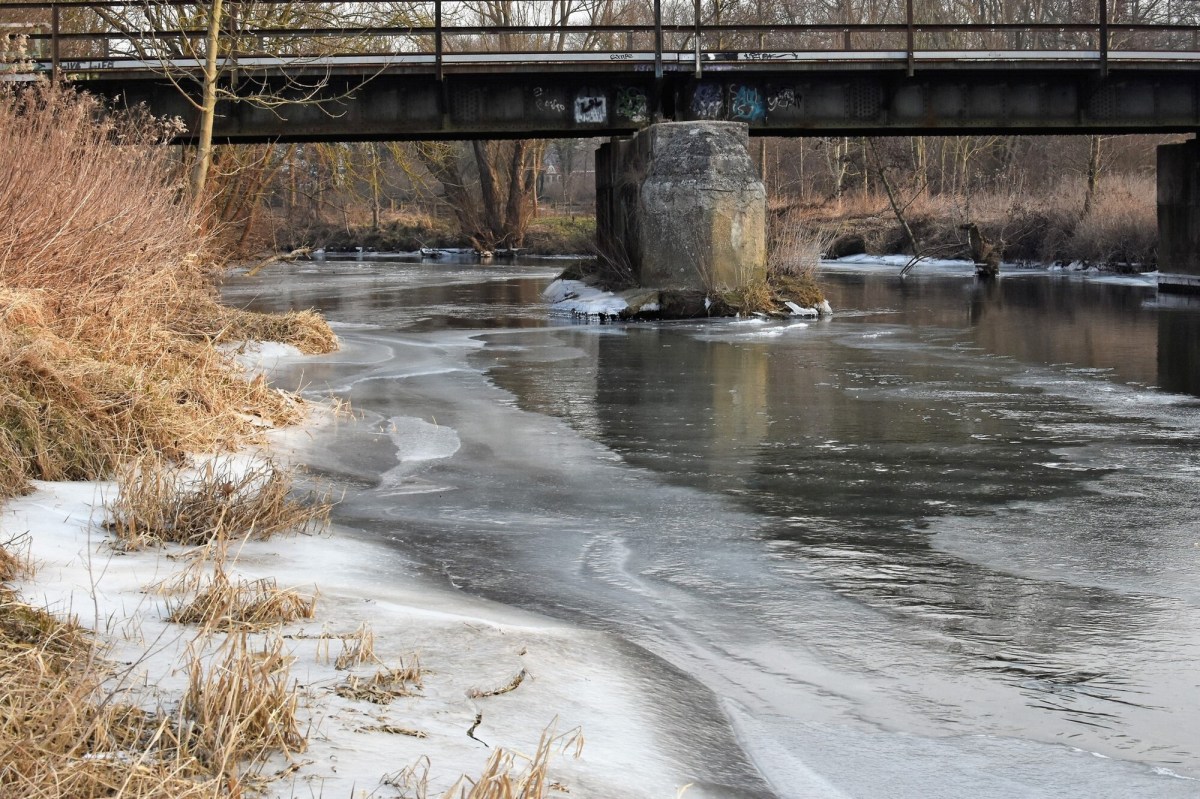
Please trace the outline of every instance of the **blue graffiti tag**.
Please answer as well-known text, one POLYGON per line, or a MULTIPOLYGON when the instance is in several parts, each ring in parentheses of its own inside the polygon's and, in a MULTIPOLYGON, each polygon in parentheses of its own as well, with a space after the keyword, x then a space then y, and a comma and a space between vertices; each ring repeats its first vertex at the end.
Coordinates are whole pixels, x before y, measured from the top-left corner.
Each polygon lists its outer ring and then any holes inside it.
POLYGON ((751 122, 762 121, 765 117, 765 109, 762 94, 757 87, 746 85, 735 85, 730 86, 730 117, 734 120, 751 122))

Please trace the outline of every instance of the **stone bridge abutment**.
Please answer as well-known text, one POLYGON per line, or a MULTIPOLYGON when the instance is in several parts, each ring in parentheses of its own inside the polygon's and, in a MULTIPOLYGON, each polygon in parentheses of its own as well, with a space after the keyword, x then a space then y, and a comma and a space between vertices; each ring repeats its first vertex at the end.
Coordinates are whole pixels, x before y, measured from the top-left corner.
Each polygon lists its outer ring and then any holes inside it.
POLYGON ((742 288, 766 277, 766 192, 749 152, 748 126, 731 122, 675 122, 654 124, 629 137, 615 138, 600 147, 596 154, 597 196, 597 240, 602 256, 643 287, 712 293, 742 288))
POLYGON ((1161 290, 1200 293, 1200 141, 1193 139, 1182 143, 1161 145, 1157 149, 1157 202, 1159 237, 1159 286, 1161 290))

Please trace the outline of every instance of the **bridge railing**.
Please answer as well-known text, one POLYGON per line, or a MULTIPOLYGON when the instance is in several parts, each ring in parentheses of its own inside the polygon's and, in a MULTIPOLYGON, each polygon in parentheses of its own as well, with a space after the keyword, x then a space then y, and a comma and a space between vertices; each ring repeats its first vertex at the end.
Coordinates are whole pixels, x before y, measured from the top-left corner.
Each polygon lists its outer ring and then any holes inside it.
MULTIPOLYGON (((1109 0, 1069 0, 1005 17, 977 9, 968 20, 939 0, 897 0, 883 4, 846 0, 827 5, 804 0, 731 4, 728 0, 359 0, 355 2, 320 2, 316 0, 226 0, 219 24, 218 52, 226 69, 250 72, 305 68, 426 69, 440 76, 450 69, 482 69, 563 62, 607 63, 655 70, 694 69, 698 74, 720 62, 802 63, 833 60, 897 62, 912 71, 924 63, 945 60, 1067 60, 1091 62, 1104 71, 1113 59, 1165 60, 1200 59, 1200 2, 1185 0, 1110 7, 1109 0)), ((210 4, 179 0, 58 0, 0 0, 0 40, 9 41, 8 53, 25 49, 0 70, 13 74, 21 68, 76 75, 197 68, 205 56, 210 4)))

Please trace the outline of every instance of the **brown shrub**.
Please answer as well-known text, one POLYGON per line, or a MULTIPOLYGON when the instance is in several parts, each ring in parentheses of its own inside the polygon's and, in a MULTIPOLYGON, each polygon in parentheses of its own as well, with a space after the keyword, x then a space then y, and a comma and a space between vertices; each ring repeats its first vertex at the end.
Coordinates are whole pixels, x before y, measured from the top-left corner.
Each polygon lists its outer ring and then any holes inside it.
POLYGON ((292 475, 269 460, 262 460, 240 467, 228 459, 210 460, 197 470, 182 469, 164 464, 156 459, 145 458, 124 466, 118 476, 118 495, 106 508, 109 514, 107 524, 124 548, 137 549, 153 542, 197 545, 245 536, 264 540, 282 532, 318 532, 328 523, 330 504, 321 497, 297 498, 293 490, 292 475))
MULTIPOLYGON (((299 418, 297 404, 258 381, 249 381, 212 347, 213 332, 225 329, 230 312, 216 303, 212 267, 206 267, 211 241, 187 203, 176 202, 182 187, 173 181, 173 156, 159 140, 164 127, 142 116, 109 114, 95 98, 35 83, 22 88, 0 87, 0 350, 0 496, 16 494, 28 479, 87 479, 108 475, 121 459, 151 451, 174 457, 187 450, 208 451, 234 446, 255 434, 249 415, 281 423, 299 418)), ((312 317, 285 322, 279 335, 296 335, 305 349, 334 346, 333 334, 312 317)))
POLYGON ((263 756, 276 751, 287 753, 303 751, 307 743, 299 731, 296 713, 298 698, 295 685, 289 675, 290 659, 283 654, 282 640, 275 637, 256 649, 245 633, 229 636, 207 665, 195 656, 190 667, 188 687, 181 706, 181 716, 193 724, 186 742, 187 750, 214 772, 236 781, 240 763, 257 764, 263 756))
POLYGON ((104 688, 110 675, 90 638, 78 627, 0 592, 0 710, 0 795, 38 799, 122 797, 146 799, 168 796, 184 799, 214 799, 225 794, 223 782, 205 775, 200 764, 181 751, 170 719, 133 708, 121 694, 104 688))

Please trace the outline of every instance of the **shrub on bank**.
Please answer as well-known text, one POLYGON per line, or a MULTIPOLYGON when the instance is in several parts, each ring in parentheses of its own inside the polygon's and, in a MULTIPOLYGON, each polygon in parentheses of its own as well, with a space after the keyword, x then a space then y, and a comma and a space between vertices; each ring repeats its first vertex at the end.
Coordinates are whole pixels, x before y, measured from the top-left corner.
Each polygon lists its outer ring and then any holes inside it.
MULTIPOLYGON (((1054 191, 1034 195, 1016 187, 1006 190, 977 191, 969 196, 948 194, 905 197, 903 212, 923 254, 942 258, 970 258, 970 246, 962 226, 973 222, 987 239, 1002 246, 1004 260, 1030 263, 1083 262, 1115 268, 1152 268, 1156 260, 1157 230, 1154 178, 1142 175, 1102 177, 1090 207, 1084 212, 1085 182, 1078 178, 1063 178, 1054 191)), ((832 202, 795 208, 809 226, 833 234, 835 251, 839 241, 849 236, 860 240, 865 251, 874 254, 910 253, 912 249, 885 196, 857 196, 839 209, 832 202)))
MULTIPOLYGON (((185 452, 232 447, 254 433, 250 415, 281 423, 298 418, 298 401, 242 376, 212 344, 248 327, 246 314, 223 308, 216 302, 212 240, 182 195, 170 149, 162 143, 172 126, 137 114, 109 114, 98 100, 66 89, 36 84, 0 89, 0 498, 20 491, 27 479, 89 479, 109 474, 121 459, 150 451, 177 458, 185 452)), ((298 323, 313 348, 332 347, 335 341, 322 321, 310 319, 298 323)))

